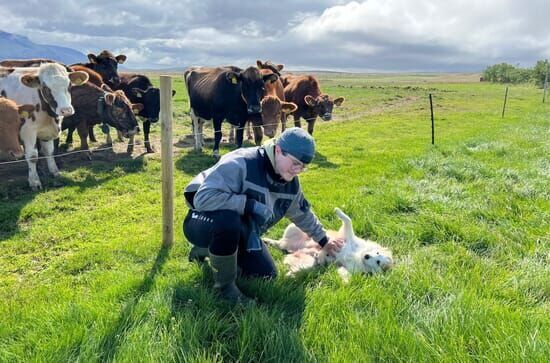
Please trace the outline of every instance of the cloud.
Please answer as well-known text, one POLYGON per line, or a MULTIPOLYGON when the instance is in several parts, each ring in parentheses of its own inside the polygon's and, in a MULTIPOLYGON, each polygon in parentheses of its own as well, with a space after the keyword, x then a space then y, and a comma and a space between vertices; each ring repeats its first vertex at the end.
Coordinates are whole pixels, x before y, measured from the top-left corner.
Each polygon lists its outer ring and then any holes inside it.
POLYGON ((205 0, 201 1, 132 0, 123 2, 100 0, 85 2, 74 0, 28 0, 4 2, 0 7, 0 29, 29 37, 34 42, 72 47, 85 53, 106 49, 128 55, 125 67, 138 68, 185 67, 189 65, 218 65, 233 64, 243 66, 254 64, 256 59, 271 59, 290 68, 303 69, 427 71, 480 71, 487 65, 499 62, 520 63, 524 66, 532 66, 536 61, 550 56, 550 34, 547 30, 547 16, 550 12, 550 2, 546 0, 517 1, 513 0, 459 0, 451 1, 419 0, 370 0, 361 2, 334 0, 283 0, 274 2, 205 0))

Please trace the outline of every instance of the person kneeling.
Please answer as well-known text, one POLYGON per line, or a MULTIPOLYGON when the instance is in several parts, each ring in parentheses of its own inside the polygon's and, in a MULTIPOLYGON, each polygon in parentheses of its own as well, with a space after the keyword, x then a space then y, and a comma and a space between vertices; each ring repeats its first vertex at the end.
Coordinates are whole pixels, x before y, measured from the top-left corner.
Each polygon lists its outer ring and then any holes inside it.
POLYGON ((276 266, 265 244, 259 237, 285 216, 311 237, 331 255, 340 250, 344 240, 328 237, 325 230, 312 210, 301 189, 298 175, 307 169, 307 165, 312 161, 315 153, 315 141, 305 130, 296 127, 287 129, 277 138, 260 147, 241 148, 224 155, 215 165, 197 175, 185 188, 184 195, 189 211, 183 223, 183 231, 188 241, 193 245, 189 257, 190 261, 195 260, 201 261, 208 256, 214 275, 214 287, 222 298, 238 303, 248 303, 251 299, 242 293, 235 284, 238 266, 244 276, 272 278, 277 274, 276 266))

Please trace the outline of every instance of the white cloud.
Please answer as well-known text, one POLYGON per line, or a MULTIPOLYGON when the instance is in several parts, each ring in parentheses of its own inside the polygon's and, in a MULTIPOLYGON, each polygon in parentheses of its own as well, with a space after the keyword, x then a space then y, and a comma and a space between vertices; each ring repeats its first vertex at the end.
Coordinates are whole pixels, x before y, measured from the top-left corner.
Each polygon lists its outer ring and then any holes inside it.
POLYGON ((550 0, 415 0, 370 0, 361 2, 336 0, 282 0, 275 2, 206 0, 202 1, 130 0, 123 2, 96 0, 88 3, 75 0, 5 1, 0 7, 0 29, 27 36, 35 42, 68 46, 86 53, 106 49, 127 54, 126 67, 159 67, 166 64, 173 66, 234 64, 244 66, 254 63, 256 59, 269 59, 298 68, 444 71, 481 70, 486 66, 498 62, 520 63, 524 66, 532 66, 537 60, 550 57, 550 34, 547 29, 550 0), (43 16, 54 12, 56 16, 43 16))

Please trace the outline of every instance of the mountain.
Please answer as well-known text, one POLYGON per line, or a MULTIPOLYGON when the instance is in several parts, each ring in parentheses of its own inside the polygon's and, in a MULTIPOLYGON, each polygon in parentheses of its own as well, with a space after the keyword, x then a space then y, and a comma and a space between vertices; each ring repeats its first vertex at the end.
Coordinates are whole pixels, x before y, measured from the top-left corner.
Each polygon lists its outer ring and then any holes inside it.
POLYGON ((84 54, 74 49, 58 46, 41 44, 37 44, 29 40, 27 37, 9 33, 0 30, 0 60, 7 59, 17 59, 42 58, 53 59, 65 64, 71 64, 79 62, 86 62, 87 58, 84 54))

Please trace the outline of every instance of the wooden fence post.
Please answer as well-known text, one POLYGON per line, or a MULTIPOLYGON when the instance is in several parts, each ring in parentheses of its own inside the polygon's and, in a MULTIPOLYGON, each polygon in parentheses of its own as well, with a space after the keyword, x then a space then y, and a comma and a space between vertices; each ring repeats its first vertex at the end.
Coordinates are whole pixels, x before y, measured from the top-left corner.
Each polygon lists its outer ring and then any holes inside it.
POLYGON ((546 96, 548 85, 548 61, 546 61, 546 72, 544 84, 543 101, 544 104, 545 102, 546 96))
POLYGON ((172 155, 173 151, 172 134, 172 81, 170 76, 160 75, 160 82, 161 124, 161 152, 162 174, 162 241, 163 247, 169 247, 173 244, 174 236, 174 197, 173 174, 173 164, 172 155))
POLYGON ((436 144, 435 143, 434 126, 434 119, 433 108, 432 95, 430 92, 429 97, 430 102, 431 118, 431 127, 432 135, 431 133, 432 139, 432 145, 436 144))
POLYGON ((501 118, 503 118, 504 117, 505 109, 507 101, 508 89, 508 85, 506 88, 504 103, 503 106, 502 114, 501 118))

